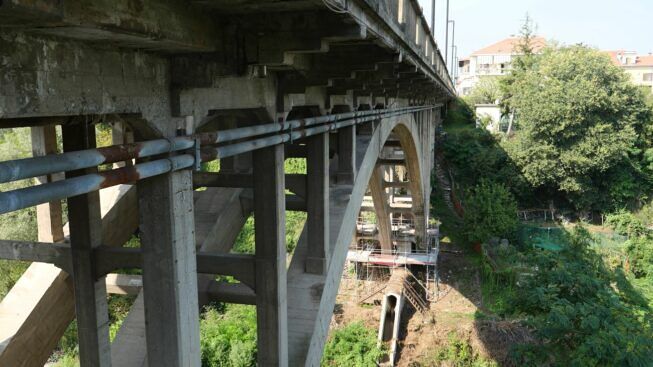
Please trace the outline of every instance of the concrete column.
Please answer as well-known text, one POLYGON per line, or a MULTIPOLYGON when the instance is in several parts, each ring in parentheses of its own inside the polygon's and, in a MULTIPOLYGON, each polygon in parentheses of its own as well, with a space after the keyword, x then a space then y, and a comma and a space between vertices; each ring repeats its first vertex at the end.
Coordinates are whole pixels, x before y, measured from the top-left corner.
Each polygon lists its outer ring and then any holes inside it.
POLYGON ((182 170, 142 180, 138 183, 141 226, 141 236, 143 259, 143 279, 148 364, 153 367, 175 366, 184 367, 200 367, 199 316, 193 205, 192 174, 190 170, 182 170))
MULTIPOLYGON (((346 127, 342 128, 337 131, 338 139, 338 157, 337 182, 340 184, 348 184, 353 185, 355 179, 356 169, 356 125, 346 127)), ((335 105, 331 112, 333 114, 343 113, 351 111, 350 107, 347 105, 335 105)))
POLYGON ((369 186, 372 197, 377 220, 377 226, 379 233, 379 240, 381 245, 381 249, 386 253, 390 253, 392 249, 392 232, 389 207, 382 183, 383 179, 383 167, 378 166, 374 168, 373 173, 370 179, 369 186))
POLYGON ((253 152, 255 233, 257 330, 258 350, 257 354, 259 366, 277 366, 284 367, 288 365, 287 299, 287 278, 285 232, 285 210, 284 149, 283 144, 271 147, 260 149, 253 152))
MULTIPOLYGON (((81 367, 104 367, 111 366, 109 335, 109 322, 105 281, 104 277, 96 280, 93 254, 92 250, 102 244, 102 228, 99 191, 68 198, 68 210, 75 302, 79 342, 80 363, 81 367)), ((62 127, 64 152, 95 148, 95 127, 90 124, 75 124, 62 127)), ((95 167, 89 169, 67 172, 66 178, 79 176, 97 171, 95 167)))
POLYGON ((309 137, 307 143, 307 219, 308 253, 305 270, 309 273, 316 274, 325 274, 328 265, 329 245, 329 133, 325 133, 309 137))
MULTIPOLYGON (((114 145, 125 144, 134 142, 134 137, 133 133, 124 122, 119 121, 112 123, 112 144, 114 145)), ((117 162, 113 164, 114 169, 117 168, 123 167, 126 165, 130 166, 134 163, 130 160, 125 162, 117 162)))
MULTIPOLYGON (((42 242, 58 242, 64 239, 61 200, 43 204, 37 206, 38 241, 42 242)), ((31 127, 31 135, 33 156, 40 156, 57 153, 56 129, 54 125, 31 127)), ((36 177, 36 184, 42 184, 55 181, 54 175, 36 177)))

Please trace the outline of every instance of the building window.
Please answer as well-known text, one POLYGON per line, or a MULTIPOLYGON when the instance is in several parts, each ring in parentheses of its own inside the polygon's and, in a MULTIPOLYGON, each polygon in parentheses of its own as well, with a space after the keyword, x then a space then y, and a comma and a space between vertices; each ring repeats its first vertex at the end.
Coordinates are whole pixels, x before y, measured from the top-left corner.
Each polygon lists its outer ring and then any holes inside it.
POLYGON ((653 80, 653 73, 644 73, 643 76, 643 81, 646 82, 652 82, 653 80))

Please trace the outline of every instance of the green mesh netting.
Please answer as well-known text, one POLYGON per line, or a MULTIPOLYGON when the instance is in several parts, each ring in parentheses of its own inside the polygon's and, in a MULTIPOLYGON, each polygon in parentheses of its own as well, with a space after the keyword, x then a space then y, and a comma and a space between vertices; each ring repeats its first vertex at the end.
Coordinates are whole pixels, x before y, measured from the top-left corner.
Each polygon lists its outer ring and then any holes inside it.
POLYGON ((521 243, 527 246, 532 246, 553 251, 560 251, 565 241, 565 235, 566 231, 562 228, 556 227, 547 227, 525 226, 521 226, 519 233, 519 239, 521 243))

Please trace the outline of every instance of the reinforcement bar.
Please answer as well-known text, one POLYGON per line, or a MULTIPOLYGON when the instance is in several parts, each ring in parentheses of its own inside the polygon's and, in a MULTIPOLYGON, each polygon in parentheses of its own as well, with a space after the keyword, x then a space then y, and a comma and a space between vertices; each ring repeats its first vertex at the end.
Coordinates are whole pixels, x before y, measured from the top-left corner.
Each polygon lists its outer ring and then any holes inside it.
MULTIPOLYGON (((255 126, 250 130, 242 128, 171 139, 160 139, 143 142, 19 160, 15 161, 0 162, 0 178, 10 181, 69 170, 82 169, 129 159, 147 157, 168 152, 175 152, 194 148, 197 141, 201 144, 228 143, 217 147, 206 147, 202 149, 201 160, 206 161, 232 156, 274 145, 285 143, 348 126, 368 122, 382 118, 417 112, 433 108, 433 106, 366 111, 362 118, 359 112, 334 115, 255 126), (263 134, 275 134, 255 139, 231 144, 229 142, 249 137, 255 137, 263 134), (32 163, 37 167, 29 167, 32 163)), ((153 161, 30 187, 0 193, 0 214, 6 213, 48 202, 83 194, 120 184, 128 183, 169 172, 187 168, 194 166, 196 157, 190 154, 182 154, 153 161)))

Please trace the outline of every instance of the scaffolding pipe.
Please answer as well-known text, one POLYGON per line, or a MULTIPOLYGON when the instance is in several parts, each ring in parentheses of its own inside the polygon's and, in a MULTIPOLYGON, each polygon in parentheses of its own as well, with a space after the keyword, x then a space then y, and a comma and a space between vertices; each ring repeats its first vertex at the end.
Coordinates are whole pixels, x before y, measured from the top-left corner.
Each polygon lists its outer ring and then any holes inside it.
MULTIPOLYGON (((231 142, 242 139, 252 138, 258 136, 330 122, 372 115, 379 116, 388 113, 405 113, 414 109, 409 107, 396 110, 378 110, 353 112, 287 121, 282 123, 272 123, 207 133, 198 134, 194 136, 185 136, 168 139, 159 139, 141 142, 64 153, 9 161, 0 162, 0 183, 8 182, 61 172, 83 169, 97 166, 103 164, 112 163, 190 149, 195 146, 196 138, 200 140, 200 145, 208 145, 231 142)), ((234 153, 228 153, 231 149, 222 149, 223 153, 215 158, 222 158, 247 151, 234 148, 234 153)), ((269 145, 259 146, 255 143, 241 145, 240 148, 255 149, 264 147, 269 145)))
POLYGON ((117 169, 85 175, 68 179, 0 193, 0 214, 11 212, 44 203, 84 194, 117 185, 136 181, 168 172, 175 171, 193 166, 195 159, 192 155, 186 154, 125 167, 117 169))
MULTIPOLYGON (((362 117, 356 117, 310 128, 302 128, 302 126, 309 126, 314 125, 328 116, 323 116, 320 120, 316 119, 294 120, 286 123, 290 126, 280 131, 288 131, 283 134, 269 136, 229 145, 225 145, 217 147, 208 147, 202 148, 202 160, 203 162, 230 157, 236 155, 255 150, 271 146, 290 142, 311 136, 335 130, 352 125, 376 120, 383 117, 390 117, 401 114, 417 112, 427 108, 425 107, 415 107, 417 108, 404 109, 397 111, 383 113, 367 114, 372 116, 362 117)), ((378 112, 384 110, 375 110, 378 112)))
MULTIPOLYGON (((167 158, 54 182, 0 193, 0 214, 6 213, 44 203, 91 192, 115 185, 133 182, 149 177, 194 166, 196 158, 192 155, 184 154, 167 158)), ((115 146, 13 161, 3 162, 4 166, 0 166, 0 172, 6 173, 4 177, 21 177, 26 178, 31 174, 42 175, 57 172, 94 167, 96 162, 109 163, 136 157, 141 157, 192 148, 197 142, 193 137, 181 137, 168 140, 161 139, 139 143, 115 146), (9 170, 13 167, 14 171, 7 173, 1 169, 9 170), (44 167, 43 163, 49 163, 51 167, 44 167), (29 164, 35 164, 37 168, 31 168, 29 164), (51 158, 48 160, 40 160, 40 158, 51 158)), ((323 133, 344 127, 392 116, 420 111, 432 107, 412 107, 389 112, 379 110, 362 118, 356 117, 309 128, 304 127, 316 124, 334 116, 322 116, 321 118, 289 121, 284 124, 288 126, 285 133, 218 147, 207 147, 201 151, 201 161, 208 161, 218 158, 223 158, 323 133)), ((201 142, 214 142, 219 140, 214 133, 208 133, 198 138, 201 142)), ((239 134, 232 134, 231 139, 248 133, 241 129, 239 134)))

